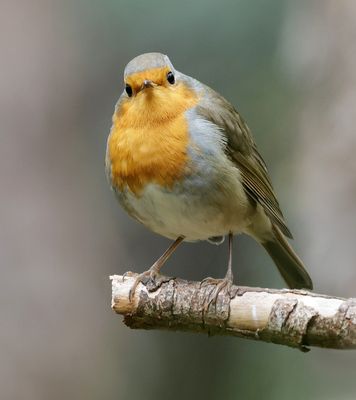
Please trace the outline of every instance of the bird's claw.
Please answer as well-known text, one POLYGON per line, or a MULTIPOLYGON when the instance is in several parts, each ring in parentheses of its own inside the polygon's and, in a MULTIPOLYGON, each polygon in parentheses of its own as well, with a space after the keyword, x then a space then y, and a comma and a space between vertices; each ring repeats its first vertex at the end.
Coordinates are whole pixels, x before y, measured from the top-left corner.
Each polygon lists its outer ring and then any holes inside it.
POLYGON ((207 277, 209 278, 205 278, 200 284, 200 288, 201 287, 209 285, 215 285, 215 287, 209 295, 207 299, 204 303, 204 312, 206 313, 208 310, 211 304, 215 304, 216 307, 216 305, 219 294, 221 293, 226 296, 231 297, 231 289, 233 284, 232 280, 226 277, 222 279, 218 279, 207 277))
POLYGON ((222 279, 213 278, 211 277, 206 277, 208 278, 204 278, 200 283, 199 288, 201 288, 205 286, 212 285, 217 285, 222 279))
POLYGON ((167 282, 173 278, 167 277, 160 274, 154 269, 150 269, 140 274, 136 277, 134 282, 129 292, 129 301, 132 302, 133 300, 136 289, 139 283, 143 284, 150 293, 158 289, 162 284, 162 283, 167 282))
POLYGON ((122 276, 122 280, 124 283, 125 279, 125 278, 130 277, 135 274, 131 271, 129 271, 125 272, 122 276))
POLYGON ((129 292, 129 301, 132 302, 137 287, 139 283, 141 283, 146 286, 147 285, 149 281, 155 282, 155 280, 158 274, 153 271, 152 272, 150 268, 149 270, 145 271, 137 276, 129 292))

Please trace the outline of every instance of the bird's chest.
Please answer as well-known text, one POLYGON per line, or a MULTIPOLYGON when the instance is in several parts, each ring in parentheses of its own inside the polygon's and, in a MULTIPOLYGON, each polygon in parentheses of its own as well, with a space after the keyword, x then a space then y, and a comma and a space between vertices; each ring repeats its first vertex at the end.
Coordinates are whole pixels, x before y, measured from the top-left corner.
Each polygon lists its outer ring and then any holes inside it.
POLYGON ((224 154, 221 134, 216 126, 197 117, 193 110, 166 124, 164 129, 152 126, 141 132, 132 128, 123 131, 115 128, 115 122, 108 143, 107 158, 109 178, 120 202, 129 214, 157 233, 173 239, 183 234, 188 240, 201 240, 213 236, 222 235, 233 229, 232 224, 240 227, 246 205, 246 200, 239 177, 239 171, 233 167, 224 154), (236 216, 236 207, 240 210, 236 216))
MULTIPOLYGON (((110 170, 109 174, 111 182, 120 202, 129 214, 156 232, 173 238, 184 227, 185 231, 196 221, 197 213, 202 207, 202 202, 208 189, 207 181, 210 176, 207 163, 203 166, 195 160, 195 151, 191 149, 195 146, 190 134, 186 115, 182 114, 168 121, 158 124, 146 124, 144 128, 137 127, 123 128, 114 122, 111 134, 108 141, 107 158, 110 170)), ((204 155, 200 153, 202 160, 204 160, 204 155)))
POLYGON ((164 188, 171 188, 174 184, 182 179, 188 168, 188 143, 189 137, 187 123, 183 114, 167 121, 157 121, 142 126, 125 127, 114 121, 113 127, 108 141, 107 154, 107 160, 110 170, 110 177, 112 185, 115 189, 122 190, 126 187, 135 195, 140 196, 145 186, 154 183, 164 188))
POLYGON ((156 182, 150 182, 143 187, 139 194, 134 194, 127 185, 122 189, 115 188, 119 200, 128 213, 153 231, 169 238, 174 239, 180 235, 184 235, 186 239, 191 241, 207 239, 212 236, 223 235, 233 229, 232 224, 240 227, 240 219, 244 214, 236 216, 235 208, 245 209, 245 200, 242 187, 239 182, 238 171, 234 168, 226 168, 226 162, 220 154, 197 147, 197 143, 192 142, 188 154, 189 171, 172 186, 163 186, 156 182))
POLYGON ((107 154, 107 165, 110 169, 109 174, 114 189, 122 190, 126 187, 136 195, 140 195, 147 184, 155 183, 165 188, 170 188, 186 174, 188 159, 189 129, 186 111, 193 108, 198 100, 196 94, 185 86, 178 84, 173 91, 162 87, 157 87, 149 92, 138 93, 135 98, 123 100, 114 114, 112 128, 108 139, 107 154))

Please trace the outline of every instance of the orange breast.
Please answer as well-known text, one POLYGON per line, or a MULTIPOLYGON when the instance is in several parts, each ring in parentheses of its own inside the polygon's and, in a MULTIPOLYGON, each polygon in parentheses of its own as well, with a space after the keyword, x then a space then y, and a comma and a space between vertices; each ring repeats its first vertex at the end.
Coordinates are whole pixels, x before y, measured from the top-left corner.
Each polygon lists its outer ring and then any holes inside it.
POLYGON ((188 161, 187 148, 189 139, 188 126, 184 113, 187 110, 197 104, 198 98, 192 91, 182 84, 169 88, 160 86, 150 89, 145 89, 132 98, 125 99, 113 116, 113 124, 108 142, 108 154, 111 165, 112 184, 122 190, 127 184, 131 191, 138 195, 147 183, 157 183, 167 188, 172 187, 174 183, 182 179, 187 169, 188 161))

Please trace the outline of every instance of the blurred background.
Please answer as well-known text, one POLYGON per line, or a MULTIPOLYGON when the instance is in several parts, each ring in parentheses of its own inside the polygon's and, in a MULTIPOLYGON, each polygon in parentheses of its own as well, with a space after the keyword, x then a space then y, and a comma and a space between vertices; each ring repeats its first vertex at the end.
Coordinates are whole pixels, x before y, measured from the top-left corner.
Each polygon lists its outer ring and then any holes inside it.
MULTIPOLYGON (((201 0, 197 1, 67 0, 58 1, 40 0, 14 1, 2 0, 0 4, 0 47, 1 63, 0 86, 0 251, 1 269, 0 292, 0 394, 2 399, 132 399, 183 398, 226 399, 247 398, 280 399, 356 399, 356 352, 313 349, 307 354, 274 345, 232 338, 152 331, 130 331, 110 309, 111 289, 109 275, 129 270, 144 271, 170 243, 129 218, 119 207, 106 181, 104 171, 104 153, 114 105, 123 88, 122 70, 130 59, 143 52, 158 51, 168 54, 176 68, 214 87, 236 106, 249 124, 268 166, 284 213, 295 238, 293 245, 307 265, 318 292, 341 296, 355 296, 356 276, 356 157, 356 4, 353 0, 295 1, 201 0)), ((223 277, 227 260, 227 244, 218 247, 201 243, 183 245, 163 268, 166 274, 199 280, 207 276, 223 277)), ((283 283, 269 257, 249 238, 239 236, 234 249, 234 271, 237 282, 243 285, 282 287, 283 283)))

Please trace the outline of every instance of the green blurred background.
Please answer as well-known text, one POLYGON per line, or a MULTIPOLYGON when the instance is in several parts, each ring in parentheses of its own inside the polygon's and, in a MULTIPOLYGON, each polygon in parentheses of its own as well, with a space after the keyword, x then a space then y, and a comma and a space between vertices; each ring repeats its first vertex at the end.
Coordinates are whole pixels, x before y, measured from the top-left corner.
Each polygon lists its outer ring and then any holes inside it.
MULTIPOLYGON (((177 69, 202 81, 219 91, 237 107, 249 124, 268 166, 288 223, 296 238, 293 244, 307 264, 317 291, 340 296, 354 296, 356 283, 356 159, 356 116, 356 3, 352 1, 267 1, 229 0, 181 1, 38 0, 0 1, 0 44, 1 64, 0 87, 0 180, 1 184, 0 231, 1 276, 0 285, 0 390, 2 399, 193 399, 356 399, 356 353, 315 349, 307 354, 279 346, 225 337, 209 337, 180 333, 128 330, 110 309, 110 274, 145 270, 170 243, 129 218, 119 207, 106 182, 104 171, 104 153, 114 105, 123 88, 122 75, 124 67, 131 58, 143 52, 158 51, 168 54, 177 69)), ((200 243, 183 245, 164 268, 167 274, 199 280, 207 276, 223 276, 227 259, 227 244, 218 247, 200 243)), ((234 250, 234 271, 237 282, 244 285, 282 287, 283 283, 268 256, 249 238, 239 237, 234 250)))

